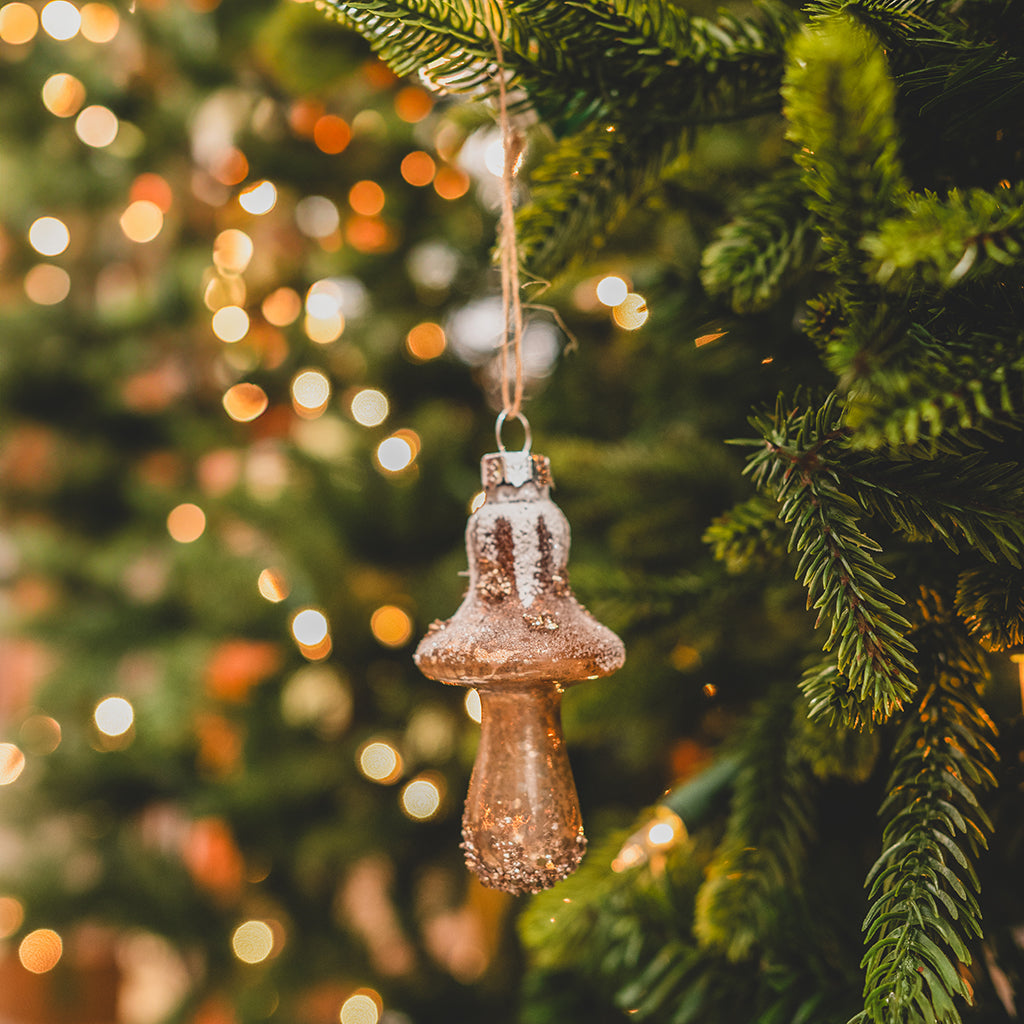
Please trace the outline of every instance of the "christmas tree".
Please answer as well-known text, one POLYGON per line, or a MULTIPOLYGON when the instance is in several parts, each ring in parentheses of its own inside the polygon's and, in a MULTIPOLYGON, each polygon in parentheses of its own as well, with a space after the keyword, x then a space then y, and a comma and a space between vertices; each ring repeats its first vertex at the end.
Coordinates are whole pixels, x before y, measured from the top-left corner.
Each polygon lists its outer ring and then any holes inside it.
POLYGON ((1024 647, 1022 376, 1022 9, 996 0, 739 5, 720 13, 655 0, 363 1, 276 5, 194 2, 121 12, 102 4, 0 7, 5 193, 0 201, 4 356, 0 380, 6 633, 0 922, 9 1017, 26 1021, 437 1021, 995 1021, 1015 1018, 1020 985, 1021 693, 1013 654, 1024 647), (458 694, 422 680, 409 658, 418 635, 460 602, 463 522, 500 393, 501 305, 490 264, 500 183, 487 167, 500 92, 527 151, 516 181, 518 255, 529 324, 523 341, 529 417, 574 530, 573 589, 627 644, 626 668, 567 695, 566 730, 591 847, 578 872, 549 892, 518 903, 467 878, 455 844, 475 734, 458 694))

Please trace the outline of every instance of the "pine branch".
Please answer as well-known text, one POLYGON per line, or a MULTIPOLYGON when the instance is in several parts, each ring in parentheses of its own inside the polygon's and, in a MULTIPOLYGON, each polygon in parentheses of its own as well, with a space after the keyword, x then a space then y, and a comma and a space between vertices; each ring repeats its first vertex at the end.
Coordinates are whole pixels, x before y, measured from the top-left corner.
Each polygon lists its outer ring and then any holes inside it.
POLYGON ((953 190, 943 199, 931 194, 912 194, 906 199, 902 213, 883 222, 877 232, 864 238, 864 246, 871 258, 870 268, 876 279, 890 289, 930 287, 952 287, 959 283, 993 275, 1005 277, 1015 267, 1018 274, 1024 259, 1024 185, 1009 187, 1008 183, 994 192, 978 189, 963 192, 953 190))
POLYGON ((827 651, 836 648, 838 670, 846 676, 861 710, 848 721, 885 721, 914 691, 912 663, 907 656, 914 651, 906 636, 911 625, 894 609, 904 601, 880 581, 894 578, 874 557, 881 547, 857 526, 862 511, 857 502, 840 488, 841 478, 832 463, 843 435, 834 408, 834 395, 818 411, 786 412, 780 398, 774 417, 753 419, 764 438, 760 448, 750 457, 745 471, 782 506, 778 514, 782 523, 793 523, 789 548, 801 553, 796 575, 808 592, 807 604, 820 612, 815 625, 830 619, 830 633, 823 647, 827 651))
POLYGON ((957 611, 969 631, 987 651, 1002 651, 1024 645, 1024 570, 999 565, 986 565, 964 571, 959 575, 955 601, 957 611))
POLYGON ((716 518, 707 529, 702 540, 711 547, 715 558, 725 563, 726 569, 730 574, 738 574, 757 566, 777 565, 786 554, 786 538, 780 526, 775 504, 760 495, 755 496, 734 506, 726 513, 716 518))
POLYGON ((866 31, 841 16, 820 21, 794 41, 782 91, 789 125, 787 136, 797 145, 796 162, 803 170, 805 186, 813 198, 808 204, 821 223, 823 245, 848 303, 854 302, 865 283, 861 239, 892 211, 893 203, 906 191, 898 156, 898 130, 894 114, 895 90, 880 48, 866 31))
POLYGON ((727 297, 735 313, 760 312, 777 302, 782 292, 810 268, 818 243, 813 217, 806 208, 807 195, 798 172, 789 171, 756 187, 745 195, 735 218, 718 231, 716 239, 705 249, 702 260, 702 282, 710 295, 727 297))
POLYGON ((859 719, 859 707, 850 694, 848 681, 839 672, 834 658, 806 670, 801 686, 807 701, 797 703, 791 744, 794 756, 806 763, 818 779, 842 778, 862 783, 871 773, 878 755, 879 745, 878 733, 864 728, 865 723, 859 719), (842 707, 832 707, 836 700, 842 707))
POLYGON ((926 625, 915 634, 922 661, 922 678, 929 681, 918 707, 906 719, 893 754, 894 765, 888 797, 881 810, 886 819, 882 852, 867 878, 871 906, 864 925, 869 948, 865 957, 865 1019, 880 1024, 960 1024, 955 998, 972 998, 959 967, 971 963, 969 944, 981 936, 979 885, 972 860, 986 844, 985 832, 992 829, 978 795, 994 783, 994 727, 979 703, 977 688, 986 676, 985 666, 959 626, 931 598, 920 602, 926 625))
POLYGON ((732 961, 744 960, 770 940, 777 927, 777 895, 796 883, 813 830, 811 804, 816 786, 806 766, 793 757, 788 741, 793 727, 793 695, 780 689, 754 712, 739 754, 740 760, 726 835, 707 872, 707 880, 697 894, 695 931, 702 946, 719 951, 732 961))

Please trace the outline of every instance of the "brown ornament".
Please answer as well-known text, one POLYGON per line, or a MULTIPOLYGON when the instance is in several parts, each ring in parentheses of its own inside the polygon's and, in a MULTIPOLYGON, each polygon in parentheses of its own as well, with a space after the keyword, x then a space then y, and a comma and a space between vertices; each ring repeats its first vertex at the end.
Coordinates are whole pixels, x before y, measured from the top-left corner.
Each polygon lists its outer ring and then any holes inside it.
POLYGON ((486 885, 517 894, 543 891, 575 870, 586 847, 576 791, 564 743, 560 719, 561 696, 565 686, 611 674, 624 663, 623 642, 579 605, 569 585, 567 566, 571 533, 565 516, 549 497, 551 479, 548 459, 526 451, 485 454, 480 465, 486 501, 471 517, 465 530, 470 584, 462 604, 449 620, 435 622, 414 653, 415 662, 428 678, 477 688, 481 699, 481 737, 463 818, 463 843, 467 864, 486 885))

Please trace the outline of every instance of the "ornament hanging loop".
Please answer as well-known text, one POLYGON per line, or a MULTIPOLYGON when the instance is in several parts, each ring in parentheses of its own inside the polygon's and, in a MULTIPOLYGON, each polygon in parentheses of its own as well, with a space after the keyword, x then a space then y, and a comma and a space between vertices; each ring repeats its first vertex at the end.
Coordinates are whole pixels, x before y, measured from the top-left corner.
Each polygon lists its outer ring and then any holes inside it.
POLYGON ((529 455, 532 445, 532 435, 529 423, 525 415, 520 411, 511 412, 507 409, 503 409, 498 415, 495 424, 495 434, 499 453, 506 454, 507 450, 502 439, 502 431, 506 421, 510 417, 519 421, 524 429, 524 440, 520 453, 529 455))

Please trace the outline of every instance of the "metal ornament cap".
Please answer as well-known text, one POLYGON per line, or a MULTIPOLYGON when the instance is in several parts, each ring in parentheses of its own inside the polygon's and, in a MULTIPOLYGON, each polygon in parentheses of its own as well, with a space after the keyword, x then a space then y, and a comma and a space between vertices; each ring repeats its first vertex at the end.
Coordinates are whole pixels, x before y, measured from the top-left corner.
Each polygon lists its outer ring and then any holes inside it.
POLYGON ((552 482, 548 458, 525 451, 485 454, 480 465, 486 501, 470 518, 465 531, 470 584, 461 606, 449 620, 434 622, 413 656, 421 671, 430 678, 480 689, 558 682, 566 685, 611 674, 624 664, 625 652, 621 640, 580 605, 570 587, 567 567, 571 533, 565 516, 548 494, 552 482))

